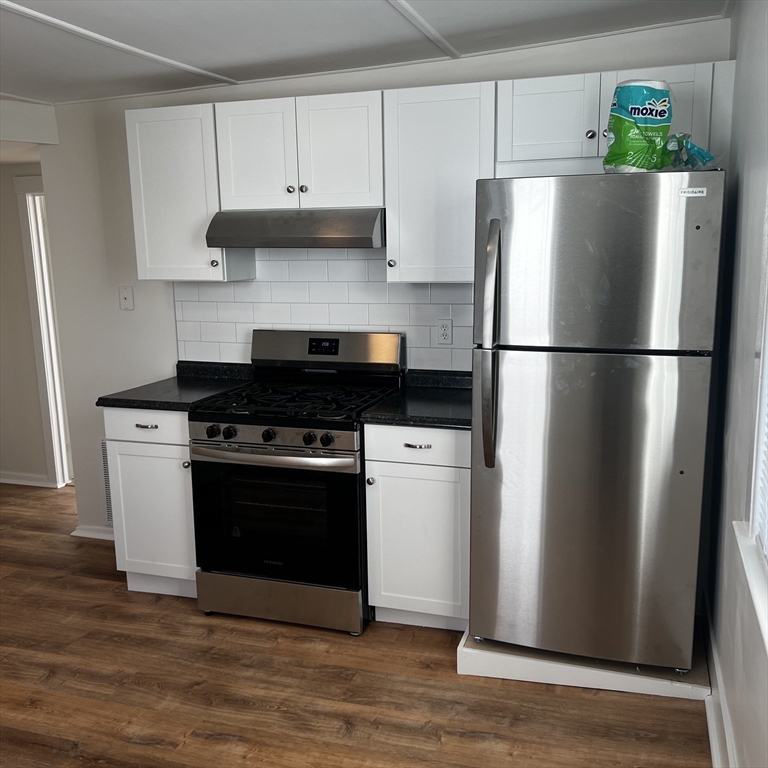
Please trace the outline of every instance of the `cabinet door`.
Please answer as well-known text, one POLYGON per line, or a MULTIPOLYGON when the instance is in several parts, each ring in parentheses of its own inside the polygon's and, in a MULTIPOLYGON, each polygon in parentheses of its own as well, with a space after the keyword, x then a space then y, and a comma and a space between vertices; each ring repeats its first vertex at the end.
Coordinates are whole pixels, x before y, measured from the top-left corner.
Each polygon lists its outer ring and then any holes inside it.
POLYGON ((107 441, 107 446, 113 514, 117 568, 124 571, 190 580, 194 579, 196 570, 192 505, 191 470, 182 464, 189 461, 189 448, 185 446, 107 441))
POLYGON ((296 98, 299 171, 299 184, 307 187, 307 192, 300 192, 300 207, 306 208, 369 206, 383 206, 383 169, 382 98, 380 90, 369 92, 303 97, 296 98))
POLYGON ((222 210, 251 209, 286 209, 299 207, 295 98, 276 99, 215 104, 219 171, 222 210))
POLYGON ((468 570, 470 469, 369 461, 366 465, 367 478, 374 480, 367 487, 369 601, 372 605, 459 618, 468 618, 468 570))
POLYGON ((467 84, 385 91, 384 98, 386 202, 387 216, 387 256, 395 265, 387 269, 387 280, 405 282, 471 282, 474 278, 475 187, 477 179, 493 177, 494 145, 494 83, 474 83, 467 84))
POLYGON ((711 98, 713 75, 713 63, 657 67, 601 73, 600 156, 605 155, 607 151, 606 139, 602 134, 608 123, 611 100, 617 83, 627 80, 665 80, 671 85, 673 117, 670 133, 678 133, 682 132, 690 134, 693 142, 708 149, 711 98))
POLYGON ((589 157, 597 156, 600 88, 600 74, 589 74, 502 81, 498 83, 497 137, 497 162, 506 162, 589 157))
POLYGON ((219 280, 223 278, 221 249, 207 249, 205 236, 210 219, 219 209, 218 183, 216 168, 216 146, 212 104, 126 111, 127 140, 138 272, 138 279, 184 280, 219 280), (213 259, 218 266, 210 266, 213 259))

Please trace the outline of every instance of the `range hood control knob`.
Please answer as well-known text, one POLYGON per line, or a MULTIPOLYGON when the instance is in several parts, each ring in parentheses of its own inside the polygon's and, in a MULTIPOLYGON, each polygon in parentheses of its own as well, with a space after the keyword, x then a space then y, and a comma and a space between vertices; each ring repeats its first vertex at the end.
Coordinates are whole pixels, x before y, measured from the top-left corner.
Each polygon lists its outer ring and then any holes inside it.
POLYGON ((261 436, 263 441, 267 443, 273 441, 276 437, 276 433, 274 429, 268 428, 263 431, 261 436))
POLYGON ((238 431, 235 426, 230 425, 223 429, 222 435, 225 440, 231 440, 236 437, 238 431))
POLYGON ((334 441, 334 437, 331 433, 325 432, 320 438, 320 442, 323 447, 327 447, 331 445, 334 441))
POLYGON ((310 431, 304 434, 302 438, 304 445, 308 446, 313 444, 317 441, 316 434, 310 431))
POLYGON ((218 437, 221 433, 219 425, 215 424, 210 424, 206 429, 206 436, 211 439, 218 437))

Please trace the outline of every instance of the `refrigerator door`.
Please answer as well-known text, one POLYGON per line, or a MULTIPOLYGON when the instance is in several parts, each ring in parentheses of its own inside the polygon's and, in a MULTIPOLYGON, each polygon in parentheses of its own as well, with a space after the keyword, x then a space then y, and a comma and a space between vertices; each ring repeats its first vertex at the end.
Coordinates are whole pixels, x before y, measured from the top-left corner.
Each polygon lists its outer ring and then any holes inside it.
POLYGON ((474 350, 473 371, 470 634, 505 642, 567 653, 642 664, 690 668, 711 359, 702 357, 474 350), (482 396, 489 371, 495 371, 490 408, 482 396), (492 462, 482 428, 484 420, 492 425, 492 462))
POLYGON ((724 171, 689 173, 648 173, 482 180, 477 184, 476 258, 474 342, 486 348, 491 337, 497 346, 579 348, 614 350, 712 350, 723 205, 724 171))

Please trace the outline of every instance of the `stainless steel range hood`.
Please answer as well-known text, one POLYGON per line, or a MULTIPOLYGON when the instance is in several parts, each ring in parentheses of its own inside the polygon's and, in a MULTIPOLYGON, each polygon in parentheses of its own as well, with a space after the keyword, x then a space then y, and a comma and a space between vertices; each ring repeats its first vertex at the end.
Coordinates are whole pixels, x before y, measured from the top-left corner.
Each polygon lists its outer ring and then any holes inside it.
POLYGON ((215 214, 210 223, 206 235, 207 247, 242 248, 377 248, 385 247, 384 208, 344 208, 340 209, 308 209, 223 211, 215 214))

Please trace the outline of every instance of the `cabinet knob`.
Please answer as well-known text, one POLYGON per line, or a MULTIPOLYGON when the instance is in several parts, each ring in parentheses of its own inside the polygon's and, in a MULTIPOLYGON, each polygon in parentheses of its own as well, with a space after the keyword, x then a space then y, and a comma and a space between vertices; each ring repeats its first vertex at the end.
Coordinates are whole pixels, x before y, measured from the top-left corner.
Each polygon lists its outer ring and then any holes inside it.
POLYGON ((387 262, 388 267, 395 267, 397 262, 393 259, 389 259, 387 262))
POLYGON ((286 187, 288 193, 294 193, 295 191, 295 187, 291 185, 290 185, 286 187))
POLYGON ((189 461, 186 461, 182 462, 182 467, 186 469, 190 467, 191 466, 191 462, 189 461))
POLYGON ((607 129, 603 129, 602 134, 603 137, 607 137, 608 135, 608 129, 606 128, 607 129))
POLYGON ((597 134, 595 130, 591 129, 586 132, 586 138, 590 139, 594 139, 595 138, 597 134))
POLYGON ((370 477, 366 479, 366 482, 368 486, 375 484, 375 479, 372 477, 370 477))
POLYGON ((305 185, 301 185, 299 188, 300 192, 304 193, 308 192, 308 187, 305 185))
POLYGON ((210 263, 211 267, 218 267, 219 265, 219 261, 214 259, 210 263))

